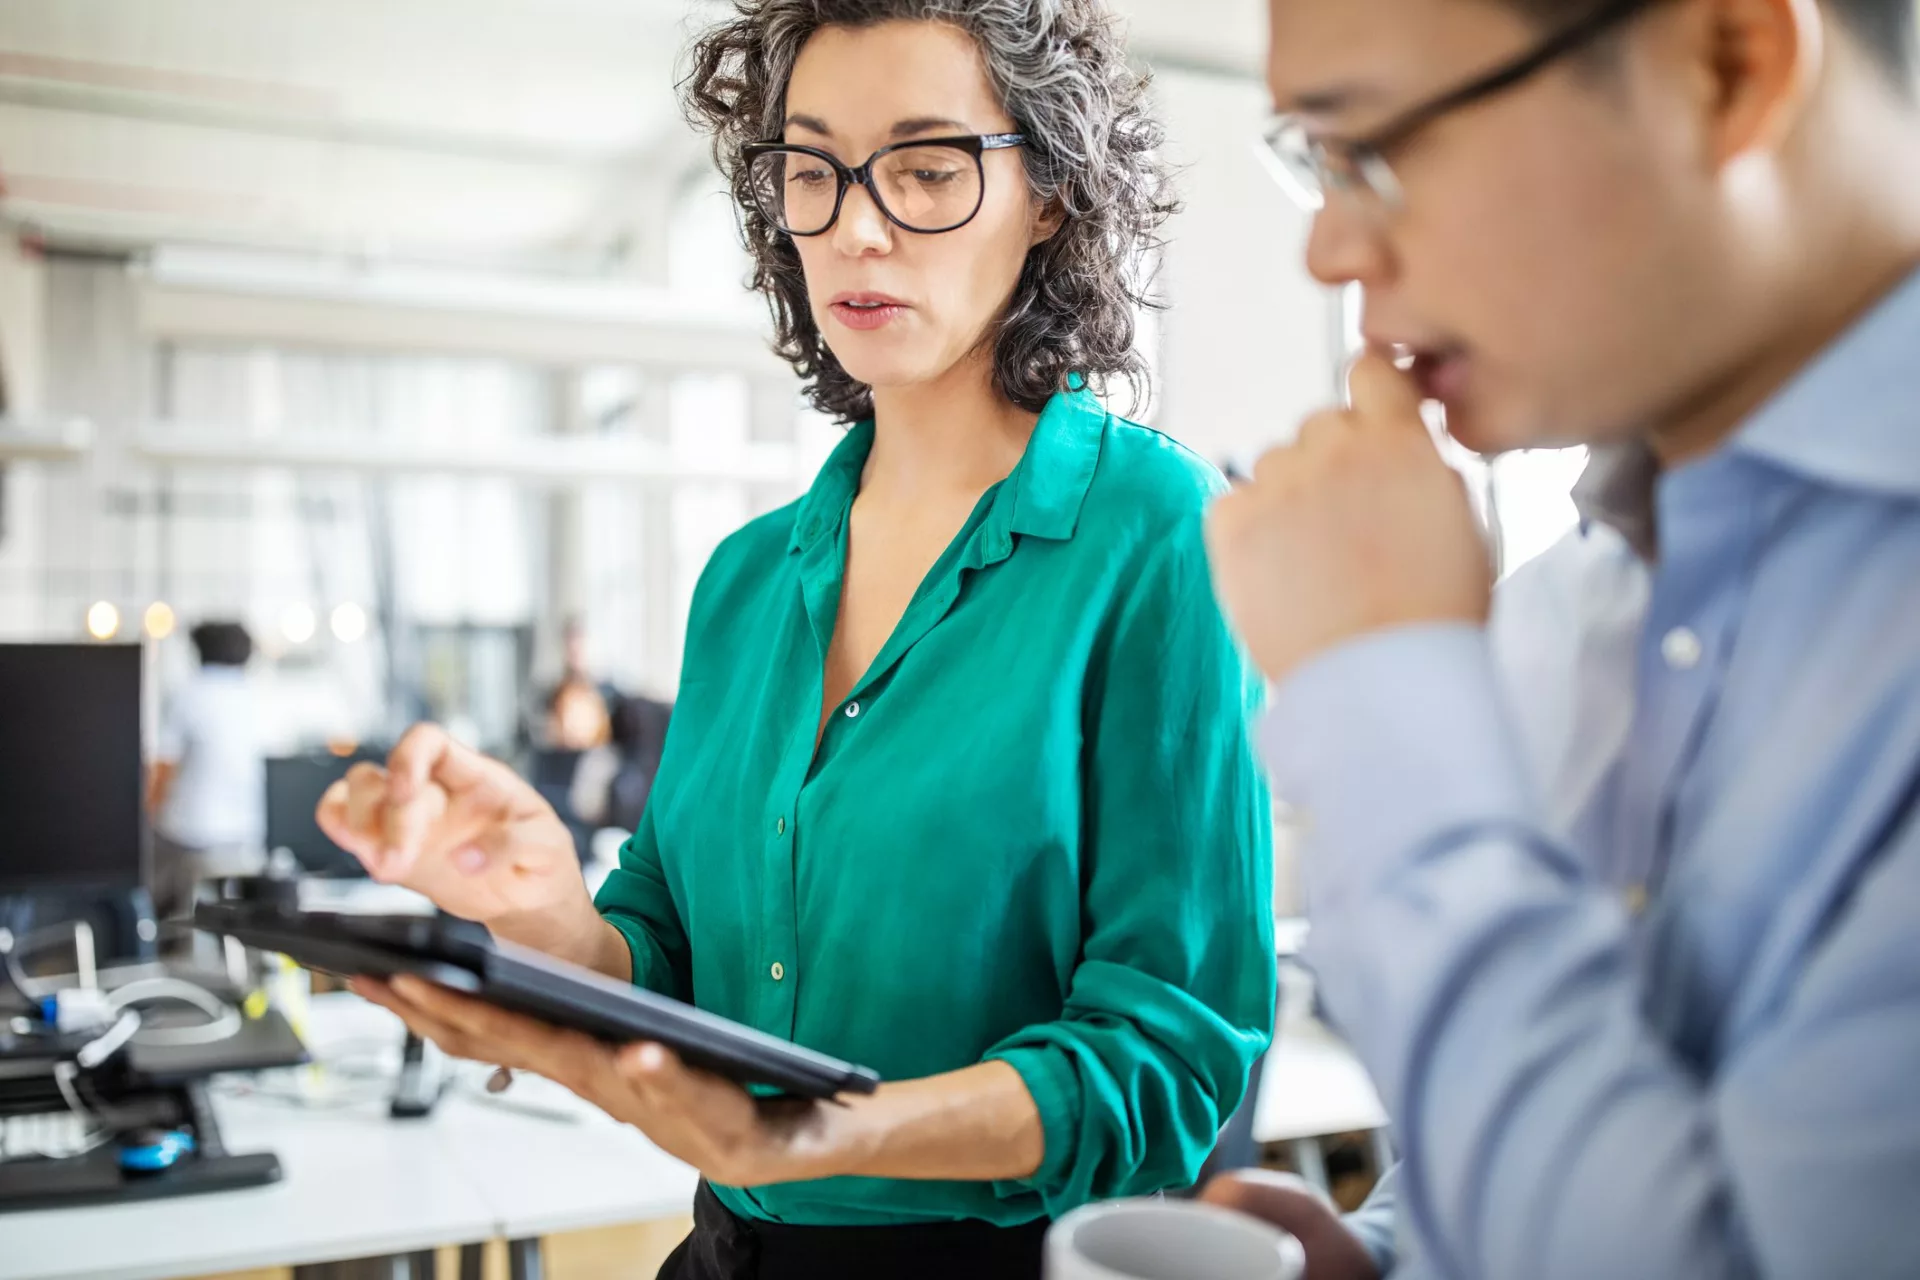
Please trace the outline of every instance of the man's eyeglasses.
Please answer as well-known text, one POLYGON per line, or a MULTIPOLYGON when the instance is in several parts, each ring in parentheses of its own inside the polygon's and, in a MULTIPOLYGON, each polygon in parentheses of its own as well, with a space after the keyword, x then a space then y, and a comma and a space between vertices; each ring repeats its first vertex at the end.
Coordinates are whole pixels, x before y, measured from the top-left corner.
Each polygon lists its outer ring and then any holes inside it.
POLYGON ((1259 152, 1283 187, 1310 213, 1322 209, 1329 191, 1353 191, 1394 213, 1403 207, 1405 196, 1385 156, 1421 129, 1448 114, 1522 84, 1561 59, 1583 48, 1652 6, 1657 0, 1610 0, 1584 18, 1564 28, 1521 56, 1468 83, 1411 108, 1360 139, 1314 137, 1304 119, 1290 115, 1277 116, 1263 134, 1259 152))
POLYGON ((900 143, 875 151, 864 164, 850 168, 819 148, 770 142, 750 144, 741 149, 756 206, 774 227, 790 235, 805 237, 823 234, 836 223, 849 185, 864 185, 883 215, 906 231, 936 233, 954 230, 973 220, 984 200, 983 152, 1022 146, 1027 139, 1020 133, 941 138, 900 143))

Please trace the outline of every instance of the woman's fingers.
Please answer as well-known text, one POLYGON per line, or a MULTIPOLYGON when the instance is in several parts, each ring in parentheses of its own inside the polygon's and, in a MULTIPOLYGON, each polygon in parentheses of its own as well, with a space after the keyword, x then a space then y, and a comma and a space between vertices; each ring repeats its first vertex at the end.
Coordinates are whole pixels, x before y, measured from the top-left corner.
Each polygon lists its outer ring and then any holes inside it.
POLYGON ((316 812, 316 821, 323 833, 336 844, 365 861, 360 836, 353 830, 349 809, 349 784, 343 780, 332 783, 324 793, 316 812))
POLYGON ((621 1076, 636 1086, 649 1091, 666 1090, 684 1087, 688 1072, 676 1055, 658 1043, 642 1042, 626 1046, 618 1051, 616 1060, 621 1076))
POLYGON ((345 776, 347 824, 352 832, 361 837, 377 837, 387 800, 388 786, 386 771, 368 761, 353 764, 345 776))
POLYGON ((395 883, 406 883, 425 858, 445 851, 436 847, 437 829, 449 813, 450 801, 447 793, 437 786, 428 783, 405 796, 390 795, 382 816, 383 878, 395 883))
POLYGON ((388 766, 393 776, 395 794, 403 799, 411 795, 430 779, 439 760, 454 743, 442 727, 429 723, 421 723, 413 726, 405 732, 389 755, 388 766))
POLYGON ((385 785, 384 771, 373 765, 362 762, 350 770, 344 779, 331 785, 323 795, 316 812, 316 821, 327 837, 361 861, 370 873, 376 873, 380 864, 380 812, 384 803, 385 785))
POLYGON ((410 975, 397 975, 392 984, 392 996, 418 1016, 447 1031, 469 1050, 459 1056, 530 1070, 568 1086, 607 1051, 589 1037, 501 1009, 489 1003, 447 989, 410 975))
POLYGON ((637 1043, 620 1048, 612 1059, 621 1079, 654 1111, 692 1122, 706 1138, 722 1145, 743 1141, 760 1126, 762 1103, 732 1081, 686 1065, 675 1052, 658 1043, 637 1043))
POLYGON ((392 782, 392 805, 384 832, 391 855, 403 874, 417 863, 434 823, 447 812, 449 795, 434 782, 442 761, 460 749, 439 725, 418 724, 407 731, 390 754, 388 764, 392 782))
MULTIPOLYGON (((542 1053, 538 1035, 502 1036, 476 1031, 471 1021, 460 1021, 446 1015, 448 1006, 421 996, 422 989, 439 990, 409 977, 386 982, 361 978, 350 983, 350 988, 370 1001, 395 1013, 415 1035, 430 1041, 451 1057, 532 1071, 544 1075, 554 1054, 542 1053)), ((538 1030, 549 1030, 538 1024, 531 1024, 538 1030)))
MULTIPOLYGON (((543 816, 500 821, 485 826, 472 838, 461 843, 453 850, 453 864, 456 870, 467 876, 477 876, 490 872, 516 869, 534 875, 552 872, 556 860, 542 855, 553 849, 555 833, 551 820, 543 816)), ((558 863, 561 870, 571 872, 562 858, 558 863)))
POLYGON ((550 815, 550 808, 506 766, 454 741, 438 726, 423 723, 408 731, 389 757, 390 790, 384 835, 394 875, 405 879, 424 861, 454 857, 455 869, 472 876, 488 869, 489 857, 460 856, 477 844, 484 856, 498 851, 493 846, 510 843, 525 822, 550 815))
MULTIPOLYGON (((419 724, 408 730, 390 754, 388 765, 393 781, 396 800, 403 803, 432 784, 457 797, 500 789, 504 775, 512 777, 504 765, 452 739, 439 725, 419 724)), ((504 796, 491 798, 504 803, 504 796)))
POLYGON ((484 1060, 480 1047, 462 1031, 431 1016, 411 1002, 399 996, 388 983, 358 977, 349 983, 349 988, 362 997, 393 1012, 416 1035, 433 1043, 448 1055, 462 1059, 484 1060))
MULTIPOLYGON (((686 1065, 672 1051, 656 1043, 634 1044, 615 1050, 588 1036, 559 1029, 410 975, 396 975, 390 982, 359 978, 349 985, 357 993, 397 1014, 413 1031, 451 1055, 533 1072, 553 1080, 617 1119, 640 1128, 663 1149, 698 1166, 711 1176, 745 1185, 765 1179, 770 1149, 760 1104, 735 1084, 686 1065)), ((786 1128, 806 1121, 810 1105, 784 1118, 786 1128)))

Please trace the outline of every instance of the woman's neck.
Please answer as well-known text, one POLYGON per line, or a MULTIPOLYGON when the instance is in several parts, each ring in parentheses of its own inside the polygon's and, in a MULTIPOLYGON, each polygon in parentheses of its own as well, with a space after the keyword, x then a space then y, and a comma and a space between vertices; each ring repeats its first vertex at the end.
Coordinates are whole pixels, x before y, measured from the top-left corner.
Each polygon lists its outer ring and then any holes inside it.
POLYGON ((918 502, 956 494, 977 495, 1009 474, 1023 455, 1038 417, 1007 400, 994 388, 988 358, 968 358, 937 380, 910 386, 874 388, 875 438, 863 475, 862 492, 893 502, 918 502))

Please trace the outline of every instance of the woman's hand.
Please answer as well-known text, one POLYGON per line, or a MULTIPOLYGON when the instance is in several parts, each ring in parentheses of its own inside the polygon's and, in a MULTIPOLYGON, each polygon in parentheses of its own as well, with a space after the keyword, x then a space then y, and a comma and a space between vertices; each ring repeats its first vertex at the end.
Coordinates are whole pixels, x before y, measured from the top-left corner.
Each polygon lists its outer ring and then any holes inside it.
POLYGON ((449 913, 485 924, 498 935, 621 977, 630 975, 630 953, 613 929, 598 917, 584 883, 571 835, 547 801, 508 767, 455 742, 437 725, 417 725, 400 740, 384 768, 363 762, 325 793, 315 818, 326 835, 358 859, 374 879, 415 889, 449 913))
POLYGON ((1265 1220, 1296 1236, 1306 1253, 1306 1267, 1302 1280, 1379 1280, 1379 1273, 1371 1256, 1342 1221, 1336 1208, 1308 1183, 1296 1176, 1261 1170, 1243 1170, 1218 1176, 1204 1188, 1199 1199, 1265 1220))
POLYGON ((405 975, 387 983, 358 978, 350 984, 355 992, 399 1015, 414 1032, 451 1055, 535 1073, 557 1082, 618 1120, 638 1128, 661 1149, 699 1170, 711 1181, 740 1188, 828 1176, 838 1172, 823 1105, 795 1099, 757 1099, 730 1082, 683 1065, 664 1045, 638 1044, 614 1048, 582 1033, 562 1030, 405 975))

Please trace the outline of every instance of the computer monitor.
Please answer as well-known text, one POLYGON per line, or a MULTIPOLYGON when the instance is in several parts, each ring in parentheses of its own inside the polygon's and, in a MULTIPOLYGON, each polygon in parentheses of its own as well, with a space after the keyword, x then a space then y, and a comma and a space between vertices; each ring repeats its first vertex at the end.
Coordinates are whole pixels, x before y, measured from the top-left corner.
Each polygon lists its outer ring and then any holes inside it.
POLYGON ((0 644, 0 896, 132 891, 141 888, 146 878, 141 727, 142 654, 138 645, 0 644))
POLYGON ((284 850, 291 855, 304 875, 337 878, 362 877, 366 872, 355 858, 332 842, 319 828, 315 814, 323 794, 361 760, 384 764, 383 755, 362 751, 343 756, 325 754, 270 758, 265 762, 266 788, 266 846, 270 856, 284 850))

